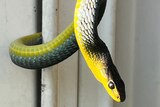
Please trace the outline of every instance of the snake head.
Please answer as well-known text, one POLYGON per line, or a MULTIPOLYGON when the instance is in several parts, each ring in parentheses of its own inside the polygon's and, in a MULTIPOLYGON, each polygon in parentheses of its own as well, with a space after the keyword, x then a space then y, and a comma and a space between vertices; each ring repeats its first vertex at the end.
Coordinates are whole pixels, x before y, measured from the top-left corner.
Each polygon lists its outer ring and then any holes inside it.
POLYGON ((124 101, 126 97, 125 92, 125 87, 124 83, 119 74, 114 64, 111 65, 107 67, 109 68, 106 69, 106 73, 107 77, 106 75, 107 79, 107 82, 103 83, 104 86, 108 93, 114 100, 118 102, 122 102, 124 101))

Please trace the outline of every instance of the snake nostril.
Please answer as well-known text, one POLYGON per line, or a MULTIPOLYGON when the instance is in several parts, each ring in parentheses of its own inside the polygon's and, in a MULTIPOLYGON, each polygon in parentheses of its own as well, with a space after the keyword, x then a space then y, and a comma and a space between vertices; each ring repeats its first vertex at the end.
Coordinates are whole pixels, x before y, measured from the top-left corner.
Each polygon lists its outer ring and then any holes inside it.
POLYGON ((119 97, 121 96, 117 96, 117 99, 121 98, 119 97))

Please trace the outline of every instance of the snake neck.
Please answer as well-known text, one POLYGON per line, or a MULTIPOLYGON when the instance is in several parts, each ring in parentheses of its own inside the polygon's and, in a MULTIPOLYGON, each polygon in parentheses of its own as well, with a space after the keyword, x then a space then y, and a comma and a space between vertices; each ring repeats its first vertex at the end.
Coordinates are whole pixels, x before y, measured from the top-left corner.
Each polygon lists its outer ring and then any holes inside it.
POLYGON ((106 60, 109 54, 107 53, 109 53, 107 48, 103 41, 99 38, 97 31, 97 26, 99 22, 98 19, 99 19, 98 15, 100 4, 103 0, 77 0, 77 2, 74 17, 74 29, 76 36, 77 42, 82 54, 88 65, 91 70, 98 81, 99 79, 100 83, 104 78, 101 77, 101 72, 97 72, 97 71, 101 71, 101 69, 103 69, 107 67, 106 65, 108 65, 106 60))
POLYGON ((76 9, 75 7, 74 22, 74 26, 75 30, 74 28, 76 34, 76 38, 79 45, 80 46, 84 47, 88 45, 92 45, 96 43, 95 42, 97 38, 95 35, 97 32, 96 33, 97 25, 97 20, 96 22, 97 13, 96 11, 98 8, 99 7, 98 2, 97 0, 77 0, 76 9))

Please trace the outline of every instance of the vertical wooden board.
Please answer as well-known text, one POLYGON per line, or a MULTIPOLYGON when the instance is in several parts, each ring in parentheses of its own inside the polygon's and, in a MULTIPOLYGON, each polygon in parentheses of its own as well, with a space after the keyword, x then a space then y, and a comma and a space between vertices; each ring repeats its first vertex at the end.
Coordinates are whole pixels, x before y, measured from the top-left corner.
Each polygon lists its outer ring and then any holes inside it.
POLYGON ((160 5, 159 7, 160 1, 158 0, 157 0, 153 2, 149 0, 136 0, 136 4, 135 6, 136 10, 135 31, 135 39, 133 40, 135 44, 134 55, 135 55, 134 60, 134 71, 132 77, 133 75, 133 107, 159 107, 160 105, 160 100, 159 102, 160 96, 160 29, 159 31, 160 25, 160 14, 159 9, 160 11, 160 5))
MULTIPOLYGON (((77 67, 77 54, 74 54, 72 57, 58 65, 58 69, 56 67, 48 69, 43 69, 47 72, 42 72, 42 84, 44 87, 44 89, 42 93, 42 107, 73 107, 71 106, 75 107, 77 104, 77 67), (58 70, 58 75, 57 76, 57 72, 58 70), (58 94, 58 98, 57 100, 57 96, 58 94), (57 82, 58 79, 58 84, 57 82), (58 92, 57 90, 58 87, 58 92), (54 68, 54 72, 53 70, 54 68)), ((54 30, 57 29, 56 23, 54 22, 56 18, 57 17, 55 13, 50 11, 59 11, 59 17, 58 19, 59 23, 58 27, 59 31, 60 31, 66 27, 72 19, 73 18, 69 15, 68 14, 69 9, 75 8, 71 6, 70 5, 68 9, 67 4, 72 3, 70 2, 66 3, 65 1, 61 4, 61 1, 59 1, 59 8, 58 8, 54 6, 53 5, 52 1, 49 0, 48 2, 49 2, 48 4, 44 5, 45 13, 43 14, 44 24, 45 24, 43 30, 44 28, 44 34, 46 30, 49 33, 47 34, 45 34, 45 38, 53 38, 51 37, 47 37, 54 34, 48 34, 54 29, 54 30), (52 5, 53 7, 48 7, 48 5, 52 5), (45 16, 46 11, 49 13, 46 15, 45 16), (51 8, 49 9, 47 10, 47 8, 51 8), (63 6, 61 5, 65 5, 65 6, 63 6), (52 21, 47 21, 50 20, 52 21), (65 23, 62 22, 64 21, 65 23), (66 14, 66 18, 65 16, 66 14)))
POLYGON ((132 105, 133 101, 133 73, 135 69, 134 68, 134 59, 135 61, 134 54, 135 54, 134 49, 134 43, 135 37, 134 39, 135 33, 135 14, 136 7, 135 5, 136 1, 134 0, 123 0, 121 1, 117 1, 117 6, 116 29, 116 56, 115 54, 116 59, 116 63, 119 70, 119 72, 125 83, 126 94, 126 98, 125 102, 120 104, 118 103, 114 103, 114 107, 125 107, 123 106, 130 107, 135 107, 132 105))
POLYGON ((64 61, 58 65, 58 107, 77 107, 77 92, 78 84, 77 86, 78 74, 78 66, 77 61, 78 63, 77 58, 77 53, 76 53, 73 55, 68 59, 64 61))
MULTIPOLYGON (((41 79, 42 84, 41 89, 42 89, 41 98, 41 106, 44 107, 57 107, 57 65, 55 65, 55 66, 42 69, 42 81, 41 79)), ((42 27, 43 41, 44 43, 49 41, 53 39, 57 34, 57 3, 58 3, 57 0, 43 0, 43 6, 42 11, 43 9, 42 16, 42 27)))
MULTIPOLYGON (((64 61, 62 63, 58 64, 58 107, 77 107, 77 95, 78 73, 78 53, 76 53, 64 61)), ((74 8, 76 0, 74 1, 67 1, 66 3, 66 0, 59 0, 59 7, 58 11, 59 13, 58 22, 58 31, 60 32, 73 21, 73 18, 74 8)))
POLYGON ((36 32, 36 11, 35 13, 36 6, 36 2, 32 0, 24 0, 26 1, 18 0, 11 1, 7 0, 0 0, 0 58, 1 56, 0 65, 0 105, 3 107, 35 107, 36 105, 36 75, 35 71, 24 69, 17 66, 12 63, 9 57, 8 50, 9 44, 14 40, 23 35, 31 34, 35 32, 36 32))
POLYGON ((42 78, 41 82, 42 80, 41 89, 41 107, 57 107, 57 78, 58 80, 57 75, 57 66, 52 66, 54 67, 49 67, 42 70, 42 78))
POLYGON ((123 73, 123 76, 126 81, 126 87, 127 97, 126 102, 120 105, 116 103, 115 107, 159 107, 160 83, 160 78, 159 80, 160 74, 159 69, 160 69, 159 65, 160 59, 160 51, 159 42, 160 38, 159 33, 160 33, 159 29, 160 25, 159 21, 160 17, 159 10, 159 5, 160 1, 157 1, 159 0, 153 2, 149 0, 130 0, 132 1, 124 0, 121 1, 118 1, 117 18, 117 37, 116 41, 117 45, 116 44, 117 53, 116 57, 117 61, 116 61, 119 67, 123 73))
MULTIPOLYGON (((79 103, 79 107, 112 107, 113 105, 112 99, 109 97, 106 91, 103 87, 94 77, 84 61, 84 60, 80 54, 79 69, 79 103)), ((114 60, 115 42, 115 13, 116 5, 116 1, 117 0, 107 1, 107 5, 104 16, 101 23, 100 22, 99 29, 99 35, 103 40, 106 44, 108 46, 114 60)))
POLYGON ((73 20, 74 10, 76 2, 76 0, 71 0, 66 2, 66 0, 59 0, 59 4, 58 2, 59 6, 58 13, 58 32, 61 32, 65 27, 66 29, 66 26, 70 24, 73 20))

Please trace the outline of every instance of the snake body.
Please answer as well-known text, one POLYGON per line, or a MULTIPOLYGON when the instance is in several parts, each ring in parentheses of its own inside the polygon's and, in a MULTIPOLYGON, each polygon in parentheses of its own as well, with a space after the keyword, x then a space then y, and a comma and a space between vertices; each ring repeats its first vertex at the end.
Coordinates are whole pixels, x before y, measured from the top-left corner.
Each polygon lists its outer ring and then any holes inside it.
POLYGON ((106 5, 107 0, 77 0, 74 16, 74 22, 69 26, 60 34, 53 40, 47 43, 41 45, 42 41, 42 37, 41 33, 34 34, 29 36, 23 37, 11 43, 10 48, 9 46, 9 51, 12 62, 19 66, 24 67, 22 68, 35 69, 44 68, 58 63, 70 56, 79 49, 80 49, 81 52, 84 58, 95 77, 104 87, 108 93, 115 101, 120 102, 121 102, 125 100, 125 88, 124 83, 119 74, 114 64, 113 63, 111 56, 107 47, 103 41, 99 38, 98 34, 97 27, 103 15, 106 5))
POLYGON ((42 43, 42 37, 41 33, 37 33, 33 35, 23 37, 19 39, 18 39, 10 44, 9 51, 12 62, 21 67, 31 69, 38 69, 48 67, 56 64, 62 61, 70 56, 79 49, 73 32, 73 23, 70 25, 60 34, 53 40, 44 44, 40 44, 42 43))

